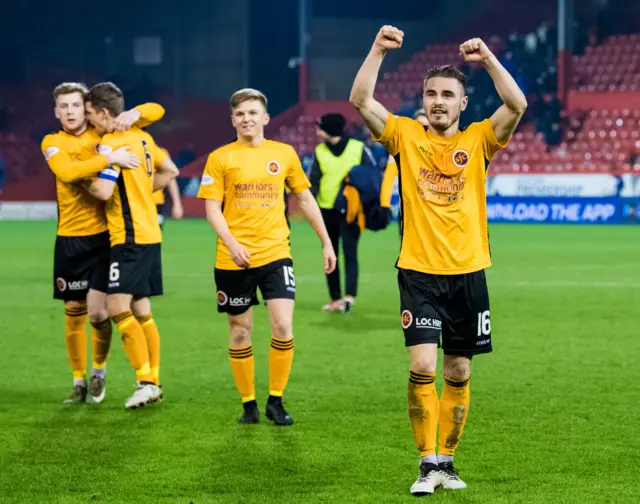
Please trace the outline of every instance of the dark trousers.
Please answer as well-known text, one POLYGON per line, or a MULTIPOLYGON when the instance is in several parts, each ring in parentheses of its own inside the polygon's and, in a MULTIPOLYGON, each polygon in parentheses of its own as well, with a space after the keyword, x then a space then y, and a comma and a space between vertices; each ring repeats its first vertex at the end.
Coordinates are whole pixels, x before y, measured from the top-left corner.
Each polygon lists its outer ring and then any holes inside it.
MULTIPOLYGON (((335 210, 330 210, 322 209, 322 215, 337 258, 339 257, 339 251, 340 239, 342 239, 342 248, 345 262, 346 280, 346 294, 354 297, 357 295, 358 283, 358 264, 357 249, 360 236, 360 229, 357 223, 347 224, 345 215, 335 210)), ((338 300, 342 298, 340 280, 340 260, 338 259, 335 270, 327 276, 327 282, 331 299, 338 300)))

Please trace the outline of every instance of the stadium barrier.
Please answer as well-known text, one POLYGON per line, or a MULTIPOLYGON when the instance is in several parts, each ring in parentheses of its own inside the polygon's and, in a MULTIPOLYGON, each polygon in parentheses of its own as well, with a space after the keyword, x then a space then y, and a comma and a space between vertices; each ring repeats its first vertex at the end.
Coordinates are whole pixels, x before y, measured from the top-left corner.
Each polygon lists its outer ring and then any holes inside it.
POLYGON ((487 198, 487 214, 489 222, 551 223, 594 224, 640 224, 640 217, 635 211, 640 199, 614 198, 573 198, 509 197, 492 196, 487 198))
MULTIPOLYGON (((628 174, 620 175, 602 174, 501 174, 487 177, 487 202, 488 218, 490 222, 520 222, 614 224, 640 224, 640 175, 628 174)), ((28 196, 23 194, 23 201, 0 201, 0 220, 44 220, 57 218, 56 202, 50 201, 28 201, 28 196)), ((200 179, 193 178, 193 187, 189 187, 183 199, 186 217, 205 217, 204 202, 195 197, 200 179)), ((392 195, 392 216, 397 219, 399 204, 397 180, 392 195)), ((295 198, 289 198, 289 212, 292 218, 296 217, 297 206, 295 198)))
POLYGON ((47 201, 29 202, 0 201, 0 220, 48 220, 57 219, 58 214, 56 202, 47 201))
POLYGON ((535 175, 506 174, 487 177, 487 214, 490 222, 564 223, 585 224, 640 224, 640 217, 638 209, 640 205, 640 176, 629 174, 620 175, 606 174, 555 174, 535 175))
MULTIPOLYGON (((487 214, 489 222, 603 224, 640 224, 640 176, 631 174, 620 175, 604 174, 506 174, 487 177, 487 214)), ((392 197, 392 212, 395 219, 398 215, 399 197, 396 183, 392 197)))

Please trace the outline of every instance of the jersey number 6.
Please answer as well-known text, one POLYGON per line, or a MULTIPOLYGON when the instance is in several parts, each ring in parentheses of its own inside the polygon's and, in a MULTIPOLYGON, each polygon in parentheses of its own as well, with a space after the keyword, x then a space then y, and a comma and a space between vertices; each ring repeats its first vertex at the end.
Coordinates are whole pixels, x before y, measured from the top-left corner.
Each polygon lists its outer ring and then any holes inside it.
POLYGON ((119 262, 113 262, 115 263, 111 263, 109 273, 109 279, 111 282, 115 282, 119 280, 120 276, 119 266, 119 262))

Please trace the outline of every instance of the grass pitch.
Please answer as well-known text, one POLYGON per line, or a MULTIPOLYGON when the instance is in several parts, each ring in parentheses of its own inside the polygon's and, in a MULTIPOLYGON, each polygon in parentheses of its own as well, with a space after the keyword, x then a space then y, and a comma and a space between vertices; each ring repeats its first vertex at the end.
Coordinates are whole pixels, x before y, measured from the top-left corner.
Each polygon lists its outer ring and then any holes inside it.
MULTIPOLYGON (((68 407, 60 403, 70 391, 71 376, 64 347, 64 315, 61 303, 52 299, 52 254, 55 231, 54 222, 0 222, 0 427, 0 502, 30 503, 304 503, 308 502, 375 503, 414 502, 408 491, 418 469, 406 408, 407 357, 399 321, 399 306, 394 265, 399 244, 396 228, 364 235, 361 244, 361 291, 354 313, 324 314, 319 308, 327 300, 319 243, 307 223, 293 222, 292 240, 298 291, 295 318, 296 355, 285 402, 296 422, 292 428, 276 428, 265 420, 258 426, 236 426, 241 409, 229 367, 226 317, 217 315, 213 274, 215 239, 206 221, 167 222, 163 250, 166 296, 153 300, 153 311, 162 336, 162 377, 166 401, 160 406, 127 413, 122 406, 133 390, 133 376, 116 333, 109 363, 107 399, 101 406, 68 407)), ((640 368, 637 363, 640 352, 640 268, 638 230, 630 227, 584 227, 505 225, 491 227, 494 267, 489 270, 494 353, 474 359, 472 370, 472 403, 456 463, 469 489, 455 493, 438 492, 430 499, 441 502, 482 503, 638 503, 640 451, 640 368)), ((267 396, 269 331, 265 307, 255 309, 254 345, 257 390, 261 411, 267 396)))

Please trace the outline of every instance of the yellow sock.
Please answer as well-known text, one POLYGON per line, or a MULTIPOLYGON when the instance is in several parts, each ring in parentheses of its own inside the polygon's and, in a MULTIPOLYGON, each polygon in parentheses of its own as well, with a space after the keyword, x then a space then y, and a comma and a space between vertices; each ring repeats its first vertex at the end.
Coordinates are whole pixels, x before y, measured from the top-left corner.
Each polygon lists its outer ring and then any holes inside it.
POLYGON ((238 392, 240 393, 243 403, 255 400, 254 371, 254 357, 252 353, 252 345, 240 347, 232 347, 229 349, 230 353, 230 360, 232 371, 238 392))
POLYGON ((86 376, 86 364, 87 340, 85 328, 85 324, 87 316, 87 306, 85 304, 75 307, 65 307, 65 318, 66 322, 65 333, 66 348, 73 375, 74 381, 84 380, 86 376))
POLYGON ((453 456, 458 444, 467 418, 470 401, 470 394, 469 377, 460 382, 453 381, 445 377, 445 385, 439 401, 440 406, 439 429, 439 446, 438 453, 440 454, 453 456))
POLYGON ((102 369, 106 364, 112 340, 112 324, 110 319, 106 319, 100 322, 92 323, 92 329, 91 333, 92 343, 92 353, 93 369, 102 369))
POLYGON ((282 396, 287 384, 291 370, 294 352, 294 343, 293 339, 286 340, 278 339, 272 336, 269 360, 270 386, 269 384, 270 391, 269 394, 273 396, 282 396))
POLYGON ((436 441, 438 418, 438 397, 434 381, 435 377, 435 373, 426 373, 410 371, 410 376, 408 386, 408 396, 409 414, 416 447, 420 451, 420 456, 435 455, 436 441))
POLYGON ((153 378, 150 369, 148 351, 144 332, 139 323, 133 315, 131 311, 125 311, 112 318, 118 328, 127 355, 133 368, 136 372, 137 381, 153 383, 153 378))
POLYGON ((149 362, 155 385, 159 385, 160 353, 160 335, 156 324, 151 313, 137 318, 137 319, 143 329, 146 340, 149 353, 149 362))

